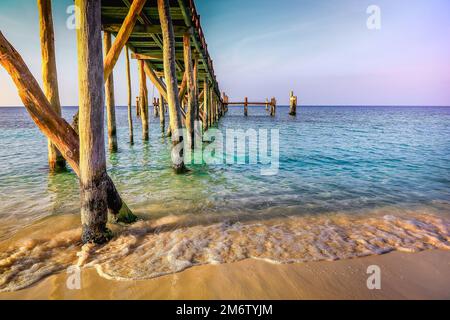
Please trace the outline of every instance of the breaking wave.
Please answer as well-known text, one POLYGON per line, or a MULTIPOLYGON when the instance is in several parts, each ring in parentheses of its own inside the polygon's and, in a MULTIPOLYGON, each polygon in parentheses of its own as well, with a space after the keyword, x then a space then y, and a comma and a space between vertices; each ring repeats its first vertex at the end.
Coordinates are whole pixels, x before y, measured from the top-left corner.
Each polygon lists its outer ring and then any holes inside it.
POLYGON ((445 216, 418 212, 410 212, 406 214, 392 214, 356 215, 341 214, 310 216, 299 216, 242 221, 230 219, 211 223, 187 216, 172 216, 150 221, 141 221, 129 227, 122 227, 116 230, 116 237, 109 243, 101 246, 89 245, 82 246, 80 239, 81 230, 73 223, 64 230, 59 230, 56 235, 49 231, 40 237, 33 233, 34 239, 27 238, 0 243, 0 291, 14 291, 27 287, 52 274, 64 271, 72 265, 77 265, 83 268, 95 268, 102 277, 114 280, 144 280, 182 271, 188 268, 201 265, 231 263, 246 259, 257 259, 279 264, 327 260, 328 261, 383 254, 392 251, 416 252, 431 249, 450 249, 449 219, 445 216))

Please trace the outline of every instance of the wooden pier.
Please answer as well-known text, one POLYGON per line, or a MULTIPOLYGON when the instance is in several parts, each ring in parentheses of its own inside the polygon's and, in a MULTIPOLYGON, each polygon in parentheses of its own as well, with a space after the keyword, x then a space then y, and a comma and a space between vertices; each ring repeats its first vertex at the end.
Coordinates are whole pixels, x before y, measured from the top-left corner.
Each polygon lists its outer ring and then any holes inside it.
POLYGON ((229 102, 228 100, 228 96, 224 96, 227 98, 224 101, 225 108, 232 107, 244 107, 244 116, 248 117, 248 108, 251 107, 260 107, 264 106, 266 111, 268 112, 270 116, 275 117, 276 113, 277 102, 275 98, 273 98, 269 101, 270 100, 266 99, 265 102, 249 102, 247 96, 243 102, 229 102))
POLYGON ((246 117, 250 106, 265 106, 272 117, 276 114, 276 98, 262 102, 230 102, 226 94, 221 94, 198 13, 193 0, 74 0, 77 11, 77 35, 79 94, 79 112, 72 125, 62 118, 58 92, 57 66, 55 50, 51 0, 37 0, 39 9, 43 80, 43 91, 20 55, 0 31, 0 65, 6 69, 16 86, 22 102, 39 129, 48 139, 49 168, 56 172, 65 168, 66 162, 79 177, 81 193, 80 202, 83 232, 82 237, 83 242, 103 243, 109 239, 111 234, 106 225, 107 221, 130 223, 137 219, 120 196, 106 170, 105 141, 103 120, 106 113, 107 121, 107 139, 109 152, 114 154, 119 148, 117 136, 115 110, 115 92, 113 71, 122 52, 126 53, 126 75, 127 79, 129 138, 129 144, 135 143, 132 116, 132 83, 139 84, 139 95, 136 99, 136 113, 142 124, 142 140, 149 141, 149 102, 147 84, 147 78, 159 92, 160 98, 153 101, 155 118, 159 116, 162 133, 166 133, 166 111, 169 119, 167 131, 172 141, 172 166, 177 175, 187 171, 184 161, 183 145, 185 141, 193 149, 194 137, 194 121, 201 120, 204 131, 215 125, 227 111, 229 106, 244 105, 246 117), (137 59, 139 79, 131 79, 130 59, 137 59), (183 136, 183 127, 188 132, 187 137, 183 136))

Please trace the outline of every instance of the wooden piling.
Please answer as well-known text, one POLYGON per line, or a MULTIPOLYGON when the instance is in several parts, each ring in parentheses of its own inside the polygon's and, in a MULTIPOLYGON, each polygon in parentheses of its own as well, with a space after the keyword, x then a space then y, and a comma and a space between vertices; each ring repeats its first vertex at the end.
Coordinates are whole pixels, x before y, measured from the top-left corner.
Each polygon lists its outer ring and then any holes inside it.
POLYGON ((212 127, 214 125, 213 118, 213 112, 212 114, 213 106, 212 108, 213 102, 213 93, 214 89, 212 83, 209 84, 209 88, 208 95, 209 93, 208 99, 209 103, 208 104, 209 125, 209 127, 212 127))
POLYGON ((295 96, 293 91, 291 91, 290 94, 290 110, 289 115, 294 116, 296 116, 297 104, 297 97, 295 96))
MULTIPOLYGON (((45 94, 53 109, 58 115, 61 115, 61 109, 59 95, 56 63, 54 37, 54 30, 52 12, 51 0, 38 0, 39 21, 40 31, 43 85, 45 94)), ((50 171, 55 172, 64 171, 66 167, 66 161, 57 148, 49 139, 48 142, 48 162, 50 171)))
POLYGON ((269 110, 269 102, 268 98, 266 98, 265 103, 265 109, 267 113, 269 110))
POLYGON ((188 97, 186 117, 187 142, 189 147, 194 150, 194 127, 196 114, 195 97, 194 69, 193 65, 191 49, 191 37, 190 33, 185 33, 183 36, 183 41, 184 61, 187 83, 187 91, 188 97))
POLYGON ((106 227, 107 219, 107 193, 106 186, 103 182, 106 176, 106 159, 104 145, 104 122, 103 59, 101 49, 101 1, 76 0, 75 4, 80 12, 79 27, 77 31, 78 59, 79 85, 79 114, 80 148, 80 181, 81 203, 82 239, 84 243, 88 242, 103 243, 109 240, 111 233, 106 227))
MULTIPOLYGON (((117 152, 118 148, 117 137, 116 125, 115 108, 114 83, 113 72, 110 73, 105 83, 106 108, 107 116, 108 142, 109 152, 117 152)), ((104 53, 106 57, 111 48, 112 39, 111 38, 111 33, 107 32, 104 32, 104 53)))
POLYGON ((216 123, 216 125, 219 121, 219 100, 216 94, 214 94, 214 119, 216 123))
POLYGON ((217 117, 216 113, 217 103, 216 96, 213 90, 212 91, 212 100, 211 98, 212 106, 212 121, 213 125, 215 125, 217 121, 217 117))
POLYGON ((138 95, 136 98, 136 114, 137 118, 140 118, 140 98, 138 95))
POLYGON ((208 80, 206 78, 204 81, 204 85, 203 96, 204 102, 203 106, 204 112, 204 121, 203 123, 204 131, 207 131, 209 127, 209 97, 210 97, 208 80))
POLYGON ((221 108, 220 103, 220 97, 217 95, 215 95, 216 103, 216 119, 217 123, 219 122, 220 118, 220 112, 221 108))
POLYGON ((158 101, 159 111, 160 122, 161 132, 164 133, 165 131, 165 104, 163 96, 160 93, 159 103, 158 101))
POLYGON ((131 145, 135 144, 134 143, 133 123, 132 114, 132 95, 131 84, 130 63, 129 50, 127 46, 126 49, 126 66, 127 86, 128 110, 128 115, 129 135, 129 140, 131 145))
POLYGON ((228 110, 228 105, 229 99, 226 93, 224 91, 223 96, 224 108, 224 112, 225 114, 228 110))
POLYGON ((271 103, 270 116, 275 117, 276 113, 276 100, 277 99, 273 98, 271 99, 271 103))
POLYGON ((195 116, 195 121, 199 121, 200 119, 200 115, 199 104, 200 106, 199 99, 199 89, 198 70, 198 58, 199 57, 195 56, 194 61, 193 75, 194 83, 193 95, 195 110, 194 112, 195 116))
POLYGON ((156 97, 154 97, 153 100, 153 109, 154 117, 157 118, 159 117, 159 107, 158 103, 159 103, 156 97))
POLYGON ((148 93, 147 89, 146 76, 144 70, 144 60, 138 60, 139 72, 140 95, 139 100, 140 108, 140 112, 142 124, 142 132, 144 141, 149 141, 149 127, 148 120, 149 122, 148 113, 148 93))
POLYGON ((173 145, 172 150, 172 165, 176 173, 182 173, 186 171, 184 161, 183 140, 180 104, 177 79, 175 52, 175 39, 170 9, 169 0, 157 0, 159 14, 163 39, 163 50, 164 72, 167 90, 167 100, 169 107, 170 121, 170 125, 172 132, 172 141, 173 145))
POLYGON ((248 114, 248 97, 245 97, 244 110, 244 116, 246 116, 247 118, 248 114))

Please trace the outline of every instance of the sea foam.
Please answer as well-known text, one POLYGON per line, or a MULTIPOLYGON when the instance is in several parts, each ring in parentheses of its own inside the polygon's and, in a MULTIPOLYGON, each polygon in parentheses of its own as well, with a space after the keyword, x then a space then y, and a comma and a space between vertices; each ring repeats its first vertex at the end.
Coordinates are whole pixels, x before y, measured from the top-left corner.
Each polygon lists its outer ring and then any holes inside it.
POLYGON ((310 216, 299 216, 241 221, 225 221, 210 223, 187 217, 167 217, 155 220, 143 221, 117 231, 114 240, 103 246, 88 245, 82 246, 79 240, 80 228, 74 228, 52 236, 10 243, 8 248, 0 252, 0 291, 12 291, 22 289, 52 274, 63 271, 72 265, 77 265, 83 268, 95 268, 100 276, 112 280, 144 280, 179 272, 194 266, 237 262, 246 259, 255 259, 277 264, 340 260, 387 253, 392 251, 415 252, 431 249, 441 249, 450 250, 449 217, 416 212, 405 214, 391 214, 355 215, 341 214, 310 216))

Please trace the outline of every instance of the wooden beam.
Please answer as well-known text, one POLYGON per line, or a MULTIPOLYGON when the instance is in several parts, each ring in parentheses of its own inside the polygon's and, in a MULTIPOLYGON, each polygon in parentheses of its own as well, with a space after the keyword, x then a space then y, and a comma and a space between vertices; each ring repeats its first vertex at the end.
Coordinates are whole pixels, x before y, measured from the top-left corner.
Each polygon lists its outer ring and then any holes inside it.
POLYGON ((74 129, 56 112, 51 104, 48 100, 34 77, 19 54, 6 39, 0 31, 0 65, 2 65, 11 77, 17 88, 20 97, 26 109, 37 126, 40 130, 61 152, 73 169, 76 174, 79 174, 79 141, 78 136, 74 129))
MULTIPOLYGON (((38 0, 39 21, 40 31, 43 85, 45 94, 53 109, 60 117, 61 114, 61 109, 59 96, 57 72, 55 53, 54 34, 51 0, 38 0)), ((48 139, 48 161, 50 171, 57 172, 65 170, 66 166, 65 160, 55 145, 48 139)))
POLYGON ((179 91, 179 100, 181 101, 183 100, 187 90, 188 86, 187 72, 186 71, 183 75, 183 77, 181 85, 179 91))
MULTIPOLYGON (((143 60, 163 61, 163 55, 162 51, 158 50, 150 50, 140 49, 140 51, 141 52, 132 54, 132 59, 143 60)), ((184 58, 183 54, 180 49, 180 52, 176 52, 175 56, 177 60, 183 60, 184 58)), ((198 56, 194 54, 191 56, 195 57, 198 56)), ((136 45, 139 46, 139 43, 136 45)))
MULTIPOLYGON (((157 25, 158 23, 150 18, 143 12, 141 12, 138 19, 139 19, 140 23, 146 26, 148 26, 157 25)), ((163 49, 163 41, 161 40, 159 35, 155 33, 149 33, 148 36, 151 37, 160 49, 163 49)), ((183 69, 181 65, 177 62, 175 62, 176 65, 180 72, 183 72, 183 69)), ((129 7, 131 6, 129 0, 121 0, 129 7)), ((161 32, 162 34, 162 30, 161 28, 161 32)))
MULTIPOLYGON (((4 37, 0 31, 0 63, 6 70, 14 82, 18 90, 19 95, 26 109, 35 123, 41 131, 52 143, 56 145, 76 174, 80 177, 80 147, 78 134, 68 122, 55 112, 28 68, 20 55, 4 37)), ((136 218, 122 200, 111 179, 106 174, 107 198, 107 204, 109 213, 113 216, 115 220, 122 222, 133 222, 136 218)))
MULTIPOLYGON (((161 25, 141 25, 137 24, 132 31, 130 37, 149 37, 149 34, 162 34, 161 25)), ((103 24, 103 30, 114 33, 118 33, 122 25, 120 24, 103 24)), ((189 28, 182 26, 174 26, 174 32, 176 36, 181 36, 189 30, 189 28)))
POLYGON ((151 54, 143 54, 133 53, 131 56, 132 59, 141 60, 158 60, 158 61, 163 59, 163 54, 158 52, 159 53, 151 54))
POLYGON ((176 173, 182 173, 186 171, 184 160, 183 141, 181 115, 181 110, 180 101, 178 95, 178 84, 176 71, 175 48, 175 41, 172 20, 170 14, 170 9, 169 0, 157 0, 159 17, 162 29, 163 41, 164 69, 167 91, 167 99, 169 107, 170 121, 170 125, 172 132, 172 164, 176 173))
POLYGON ((124 21, 110 50, 109 50, 105 60, 104 67, 104 78, 107 79, 112 71, 118 59, 123 48, 126 44, 132 32, 138 18, 147 0, 134 0, 124 21))
MULTIPOLYGON (((248 106, 248 107, 255 106, 265 106, 266 104, 266 102, 247 102, 248 106)), ((245 101, 243 102, 228 102, 225 104, 232 106, 245 106, 246 102, 245 101)), ((270 106, 272 102, 267 102, 270 106)))
MULTIPOLYGON (((114 85, 114 81, 113 72, 111 72, 107 78, 105 82, 105 91, 106 105, 107 121, 108 141, 108 145, 109 151, 113 153, 118 151, 117 132, 116 125, 115 106, 114 85)), ((104 48, 104 52, 105 58, 111 50, 111 33, 107 32, 104 32, 103 43, 104 48)))
POLYGON ((163 95, 164 99, 168 100, 167 99, 167 90, 166 86, 161 80, 156 73, 152 64, 147 60, 140 60, 138 61, 143 61, 144 65, 144 69, 145 73, 150 80, 155 86, 159 92, 163 95))

